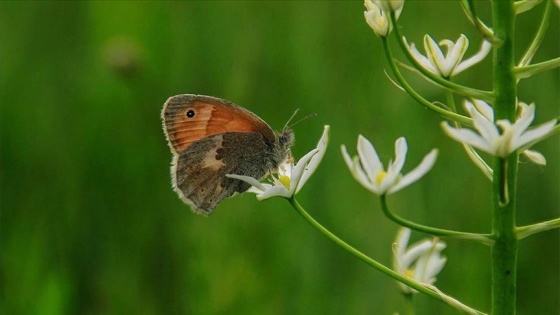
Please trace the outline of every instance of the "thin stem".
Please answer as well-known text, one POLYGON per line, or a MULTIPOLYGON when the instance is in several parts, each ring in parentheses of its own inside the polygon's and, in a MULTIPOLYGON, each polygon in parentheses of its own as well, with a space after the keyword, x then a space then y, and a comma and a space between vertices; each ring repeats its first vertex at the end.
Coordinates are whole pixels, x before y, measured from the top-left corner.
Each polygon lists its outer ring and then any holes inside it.
POLYGON ((406 293, 408 294, 404 294, 405 302, 405 311, 407 315, 415 315, 415 312, 413 300, 414 295, 410 293, 406 293))
POLYGON ((301 205, 293 197, 288 200, 294 209, 310 224, 316 229, 335 243, 351 254, 379 271, 412 288, 446 304, 467 314, 476 314, 485 315, 485 314, 477 310, 471 308, 444 294, 434 286, 421 284, 396 272, 380 263, 377 262, 353 247, 342 240, 319 223, 301 207, 301 205))
POLYGON ((518 80, 529 77, 535 74, 546 71, 556 68, 560 67, 560 57, 559 57, 539 63, 516 68, 515 71, 518 80))
POLYGON ((531 43, 518 65, 518 67, 524 67, 529 64, 536 53, 545 35, 548 28, 549 23, 550 9, 552 0, 547 0, 539 28, 531 43))
POLYGON ((381 206, 383 212, 387 217, 393 221, 398 224, 420 232, 426 233, 442 237, 451 237, 469 240, 473 240, 481 243, 487 245, 492 245, 493 243, 492 236, 488 234, 471 233, 449 230, 431 227, 419 224, 405 219, 401 217, 390 211, 387 205, 386 200, 386 195, 382 195, 380 198, 381 206))
POLYGON ((560 218, 542 222, 536 224, 520 227, 516 229, 518 239, 522 239, 531 235, 550 230, 560 228, 560 218))
POLYGON ((403 51, 411 63, 426 77, 440 86, 447 89, 451 90, 456 93, 466 96, 486 101, 492 103, 494 99, 493 91, 486 91, 475 89, 457 84, 449 81, 427 70, 418 63, 409 50, 402 34, 396 18, 393 11, 391 12, 390 17, 393 24, 397 39, 402 51, 403 51))
MULTIPOLYGON (((492 268, 492 315, 510 315, 516 313, 516 286, 518 241, 515 229, 516 213, 516 193, 518 162, 518 154, 515 152, 505 158, 496 158, 493 176, 494 205, 492 216, 492 231, 495 242, 492 248, 491 260, 492 268)), ((515 16, 513 0, 492 1, 492 8, 494 24, 494 35, 501 39, 501 44, 496 46, 494 50, 494 87, 496 99, 495 104, 495 116, 496 120, 502 119, 515 120, 517 103, 517 88, 514 70, 514 28, 515 16)))
POLYGON ((390 47, 388 43, 387 38, 383 37, 382 39, 383 43, 388 62, 394 74, 399 82, 406 92, 418 102, 427 108, 439 114, 444 117, 453 121, 457 121, 468 125, 472 125, 472 119, 449 111, 437 106, 425 99, 412 88, 404 78, 400 72, 394 60, 390 47))

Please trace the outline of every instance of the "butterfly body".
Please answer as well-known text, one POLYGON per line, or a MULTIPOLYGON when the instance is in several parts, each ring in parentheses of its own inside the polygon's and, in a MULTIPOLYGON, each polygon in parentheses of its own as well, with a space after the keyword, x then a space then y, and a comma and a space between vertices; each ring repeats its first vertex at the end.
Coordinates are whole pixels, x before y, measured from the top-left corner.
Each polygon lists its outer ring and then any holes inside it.
POLYGON ((277 168, 289 155, 289 150, 293 143, 293 133, 289 128, 279 132, 273 131, 263 120, 248 110, 222 99, 200 95, 184 94, 170 97, 165 103, 162 114, 164 132, 173 155, 171 170, 172 184, 181 199, 192 207, 195 212, 207 215, 225 198, 246 191, 251 185, 239 180, 226 177, 227 174, 245 175, 260 179, 277 168))

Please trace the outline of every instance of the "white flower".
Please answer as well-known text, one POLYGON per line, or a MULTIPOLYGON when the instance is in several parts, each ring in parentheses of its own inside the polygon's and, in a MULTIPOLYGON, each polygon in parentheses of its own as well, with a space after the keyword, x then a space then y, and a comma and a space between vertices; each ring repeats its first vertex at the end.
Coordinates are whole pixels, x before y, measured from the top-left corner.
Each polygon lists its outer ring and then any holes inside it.
POLYGON ((279 166, 278 174, 269 176, 273 183, 262 183, 257 179, 247 176, 231 174, 225 176, 241 180, 246 182, 253 186, 248 191, 256 194, 258 200, 262 200, 277 196, 288 198, 299 192, 309 178, 317 168, 325 153, 328 142, 329 132, 330 126, 325 126, 322 136, 316 148, 306 154, 294 166, 292 157, 279 166))
POLYGON ((415 182, 429 171, 435 162, 437 155, 437 150, 433 149, 414 170, 404 176, 400 173, 405 163, 407 150, 407 144, 405 138, 401 137, 395 143, 395 161, 390 161, 386 172, 372 144, 367 139, 360 135, 358 138, 358 143, 357 148, 359 157, 355 156, 353 160, 348 153, 345 146, 340 147, 345 161, 355 179, 367 189, 376 194, 381 195, 394 193, 415 182))
POLYGON ((438 44, 428 35, 424 35, 424 47, 426 52, 426 56, 422 55, 415 46, 414 43, 409 44, 403 36, 403 38, 413 58, 423 67, 429 71, 447 78, 456 75, 484 59, 490 51, 492 46, 490 42, 484 40, 479 51, 469 59, 462 61, 464 55, 469 45, 468 38, 462 34, 455 43, 447 39, 443 40, 438 44), (440 46, 446 46, 447 50, 446 56, 441 50, 440 46))
MULTIPOLYGON (((472 146, 490 154, 503 158, 523 147, 531 145, 545 137, 552 131, 558 121, 555 119, 529 130, 528 128, 534 119, 535 115, 535 104, 528 105, 520 102, 518 119, 513 124, 507 120, 499 120, 495 123, 493 122, 494 118, 493 110, 489 105, 482 101, 475 101, 474 104, 466 101, 465 108, 473 119, 473 124, 478 133, 468 129, 451 127, 447 122, 443 122, 442 126, 444 130, 449 136, 455 140, 472 146)), ((545 164, 546 161, 540 153, 526 150, 525 153, 532 161, 538 164, 545 164)))
MULTIPOLYGON (((407 228, 401 228, 398 233, 394 246, 393 269, 399 273, 420 283, 432 285, 436 280, 436 276, 442 269, 446 262, 446 258, 440 255, 442 250, 446 247, 445 243, 435 238, 433 240, 425 239, 414 244, 407 249, 411 231, 407 228)), ((404 294, 408 294, 417 293, 417 291, 400 282, 397 284, 404 294)))
POLYGON ((392 28, 392 22, 391 24, 389 13, 392 8, 397 18, 402 10, 403 1, 392 0, 392 1, 365 0, 364 4, 366 8, 366 11, 364 11, 364 16, 367 23, 373 30, 377 36, 385 37, 391 32, 392 28))

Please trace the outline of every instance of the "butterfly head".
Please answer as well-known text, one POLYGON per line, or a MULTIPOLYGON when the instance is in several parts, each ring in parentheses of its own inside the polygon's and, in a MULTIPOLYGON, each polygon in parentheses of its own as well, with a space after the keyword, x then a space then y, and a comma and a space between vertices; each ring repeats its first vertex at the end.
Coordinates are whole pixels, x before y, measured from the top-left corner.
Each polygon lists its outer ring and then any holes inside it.
POLYGON ((293 147, 294 141, 294 134, 292 129, 285 129, 280 132, 276 132, 277 139, 277 143, 273 152, 273 168, 277 168, 281 163, 291 156, 290 149, 292 145, 293 147))
POLYGON ((294 133, 292 129, 284 129, 278 136, 278 140, 280 148, 287 150, 294 144, 294 133))

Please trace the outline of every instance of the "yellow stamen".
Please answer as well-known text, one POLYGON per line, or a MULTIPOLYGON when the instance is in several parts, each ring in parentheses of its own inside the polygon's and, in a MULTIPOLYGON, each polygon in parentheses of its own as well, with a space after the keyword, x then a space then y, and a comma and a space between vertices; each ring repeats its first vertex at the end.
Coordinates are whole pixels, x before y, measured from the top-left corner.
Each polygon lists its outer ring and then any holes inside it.
POLYGON ((291 181, 290 177, 283 175, 279 177, 279 180, 288 190, 290 186, 290 181, 291 181))
POLYGON ((406 269, 408 270, 405 270, 404 275, 405 276, 409 278, 413 279, 414 275, 414 271, 410 269, 406 269))
POLYGON ((386 176, 388 174, 384 171, 382 171, 377 174, 375 179, 376 183, 380 184, 386 176))

